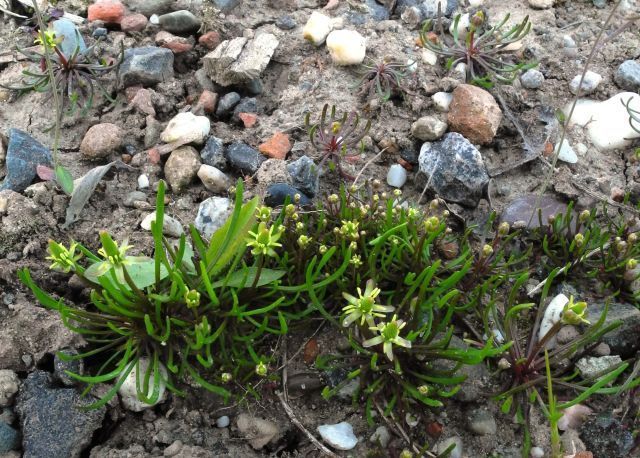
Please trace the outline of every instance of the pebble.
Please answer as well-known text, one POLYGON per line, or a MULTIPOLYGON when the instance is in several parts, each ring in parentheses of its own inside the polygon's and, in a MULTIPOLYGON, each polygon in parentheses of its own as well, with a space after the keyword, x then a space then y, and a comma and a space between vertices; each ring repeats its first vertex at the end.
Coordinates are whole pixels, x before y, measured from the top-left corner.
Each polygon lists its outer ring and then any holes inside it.
POLYGON ((563 345, 571 342, 580 336, 580 334, 578 330, 575 326, 571 325, 563 325, 560 329, 556 335, 556 340, 559 345, 563 345))
POLYGON ((540 199, 537 208, 538 195, 534 194, 528 194, 515 199, 506 206, 501 215, 501 222, 506 222, 513 226, 515 223, 523 223, 530 229, 541 227, 537 209, 541 209, 541 218, 543 226, 547 226, 549 216, 566 213, 567 205, 552 196, 544 195, 540 199))
POLYGON ((350 30, 334 30, 326 37, 326 43, 331 57, 334 64, 342 66, 355 65, 359 65, 364 61, 366 53, 366 40, 359 32, 350 30))
POLYGON ((0 421, 0 455, 7 454, 13 450, 16 450, 20 448, 20 435, 18 431, 13 428, 8 424, 0 421))
POLYGON ((440 139, 444 134, 449 126, 446 123, 433 116, 423 116, 414 122, 411 127, 411 133, 416 139, 424 141, 432 141, 440 139))
POLYGON ((141 13, 148 17, 154 14, 161 14, 169 12, 173 9, 174 0, 126 0, 126 4, 129 9, 136 12, 141 13))
MULTIPOLYGON (((241 99, 239 103, 234 107, 233 113, 232 120, 238 123, 242 121, 244 122, 242 115, 257 113, 258 109, 257 104, 257 99, 253 97, 246 97, 241 99)), ((244 125, 248 128, 249 126, 244 125)))
POLYGON ((135 202, 145 201, 146 203, 147 196, 144 192, 140 191, 131 191, 125 196, 123 200, 123 204, 128 207, 134 207, 135 202))
MULTIPOLYGON (((163 218, 163 234, 168 236, 177 238, 181 236, 184 232, 182 225, 179 221, 174 218, 170 216, 165 214, 163 218)), ((156 218, 156 213, 155 211, 145 216, 140 225, 144 229, 151 232, 151 224, 156 218)))
POLYGON ((215 193, 225 193, 232 184, 232 180, 224 173, 215 167, 206 164, 202 164, 197 172, 197 176, 199 177, 206 189, 215 193))
MULTIPOLYGON (((626 303, 611 303, 603 325, 605 327, 619 320, 622 324, 604 335, 601 340, 610 347, 611 353, 618 355, 623 358, 631 358, 640 348, 640 339, 637 338, 640 333, 640 310, 633 305, 626 303)), ((597 322, 604 312, 604 303, 589 303, 589 320, 593 323, 597 322)))
POLYGON ((172 190, 177 193, 182 192, 196 177, 201 166, 200 157, 197 151, 192 146, 183 146, 173 151, 170 155, 164 167, 164 174, 172 190))
POLYGON ((96 401, 90 396, 83 396, 74 388, 60 388, 54 385, 48 373, 36 369, 28 375, 22 386, 16 402, 16 411, 19 417, 22 435, 22 449, 25 457, 79 457, 86 448, 91 444, 94 432, 101 428, 106 411, 105 406, 90 410, 82 408, 96 401))
POLYGON ((529 5, 533 8, 540 9, 547 9, 552 7, 555 0, 528 0, 529 5))
POLYGON ((529 69, 524 73, 520 76, 520 80, 523 87, 527 89, 539 89, 543 84, 545 80, 543 73, 536 69, 529 69))
POLYGON ((433 143, 427 142, 422 145, 418 161, 420 169, 430 182, 430 187, 444 199, 464 205, 475 207, 484 193, 489 181, 488 175, 480 152, 464 137, 458 133, 446 133, 441 141, 433 143))
POLYGON ((578 429, 593 412, 591 408, 580 404, 576 404, 563 410, 561 418, 558 421, 558 427, 561 431, 565 431, 569 429, 578 429))
POLYGON ((265 155, 271 158, 284 160, 287 154, 291 149, 292 145, 288 135, 281 132, 277 132, 269 139, 258 146, 258 150, 265 155))
POLYGON ((299 204, 302 206, 311 205, 311 199, 299 190, 286 183, 276 183, 269 186, 268 187, 265 193, 264 200, 265 205, 271 207, 275 207, 283 205, 289 196, 291 202, 293 202, 296 195, 300 196, 299 204))
POLYGON ((36 171, 38 165, 42 165, 52 167, 52 157, 48 148, 47 148, 24 131, 14 128, 10 128, 8 134, 8 144, 5 161, 6 169, 6 175, 4 180, 0 186, 0 191, 7 189, 17 192, 23 192, 31 183, 37 174, 36 171))
POLYGON ((124 87, 139 85, 147 87, 163 82, 171 80, 174 75, 174 71, 173 67, 174 57, 173 53, 169 50, 165 48, 148 46, 130 49, 126 49, 124 53, 124 59, 119 71, 124 87))
POLYGON ((431 96, 435 109, 441 112, 448 112, 450 108, 451 103, 453 99, 453 94, 446 92, 437 92, 431 96))
POLYGON ((417 28, 420 24, 422 20, 422 13, 420 9, 416 6, 409 6, 402 11, 401 16, 402 21, 411 29, 417 28))
POLYGON ((304 39, 310 42, 316 46, 319 46, 324 43, 327 37, 333 28, 331 18, 316 11, 314 11, 309 18, 302 31, 304 39))
POLYGON ((481 408, 472 412, 469 419, 469 427, 470 431, 477 435, 495 435, 497 431, 497 425, 494 416, 487 410, 481 408))
POLYGON ((276 19, 275 26, 282 30, 290 30, 294 29, 297 25, 297 23, 294 18, 289 15, 282 15, 276 19))
POLYGON ((198 43, 208 49, 211 50, 215 49, 222 41, 219 32, 215 31, 211 31, 199 36, 198 43))
POLYGON ((255 149, 241 142, 235 142, 228 146, 225 153, 225 156, 230 165, 241 172, 250 175, 256 173, 261 164, 267 159, 255 149))
POLYGON ((217 105, 218 95, 214 92, 207 90, 203 90, 193 111, 196 112, 199 110, 203 111, 208 114, 213 114, 217 105))
POLYGON ((119 0, 99 0, 95 3, 88 6, 87 13, 88 22, 98 21, 97 20, 105 22, 103 23, 119 24, 125 15, 125 7, 119 0))
POLYGON ((194 224, 206 241, 210 239, 214 232, 224 225, 232 210, 232 202, 227 198, 214 196, 203 201, 199 206, 197 215, 194 224))
POLYGON ((221 170, 226 170, 227 166, 227 161, 225 157, 225 149, 223 140, 214 136, 210 136, 207 141, 204 147, 200 152, 200 155, 202 163, 215 167, 221 170))
POLYGON ((532 447, 530 451, 530 457, 533 458, 544 458, 545 454, 544 449, 540 447, 534 446, 536 447, 532 447))
MULTIPOLYGON (((108 29, 107 29, 103 27, 97 27, 92 33, 92 37, 97 39, 101 38, 105 38, 108 34, 108 29)), ((59 21, 54 21, 57 22, 59 21)))
POLYGON ((201 25, 201 20, 188 10, 180 10, 161 15, 158 18, 158 22, 163 29, 169 32, 174 33, 183 34, 197 32, 201 25))
POLYGON ((20 382, 18 376, 14 371, 6 369, 0 369, 0 407, 6 407, 11 405, 13 401, 13 397, 18 393, 20 382))
POLYGON ((149 177, 145 174, 140 174, 137 180, 139 189, 148 189, 150 185, 149 177))
MULTIPOLYGON (((640 111, 640 95, 630 92, 624 92, 616 95, 603 102, 586 99, 580 99, 569 122, 570 126, 577 125, 585 127, 587 133, 592 143, 602 151, 606 151, 630 146, 632 140, 640 137, 640 133, 633 130, 629 123, 629 115, 624 105, 631 99, 630 107, 640 111)), ((571 102, 563 110, 566 116, 570 112, 571 102)))
MULTIPOLYGON (((140 412, 144 410, 149 409, 155 405, 164 402, 167 396, 166 385, 165 381, 167 377, 167 373, 166 369, 162 363, 158 363, 160 378, 158 381, 158 397, 155 403, 149 404, 140 400, 137 393, 137 385, 143 383, 143 380, 138 381, 137 376, 138 371, 142 378, 146 378, 146 373, 149 367, 150 363, 149 359, 145 357, 140 357, 137 364, 126 377, 123 383, 118 390, 122 404, 128 410, 135 412, 140 412)), ((149 386, 152 387, 156 381, 152 372, 149 377, 149 386)))
POLYGON ((51 25, 57 39, 63 39, 56 45, 65 56, 71 56, 77 48, 81 52, 86 50, 86 44, 76 25, 71 21, 65 18, 61 18, 52 22, 51 25))
POLYGON ((580 81, 582 77, 582 74, 576 75, 570 83, 570 90, 572 94, 577 94, 579 86, 581 87, 580 93, 584 95, 590 94, 596 91, 596 90, 604 78, 601 75, 592 71, 588 70, 585 74, 581 86, 580 81))
POLYGON ((240 433, 246 438, 251 446, 256 450, 261 449, 277 437, 280 433, 278 426, 274 422, 260 418, 251 416, 243 413, 238 416, 236 420, 236 424, 240 433))
POLYGON ((379 445, 382 449, 386 449, 391 439, 391 434, 386 426, 379 426, 375 431, 370 437, 369 441, 374 444, 379 445))
POLYGON ((449 127, 451 131, 460 133, 471 142, 484 145, 492 142, 496 134, 502 119, 502 113, 493 96, 485 90, 476 86, 461 83, 453 92, 453 97, 448 116, 449 127))
POLYGON ((194 44, 191 40, 187 38, 174 35, 169 32, 163 30, 157 33, 155 37, 155 43, 159 46, 169 49, 175 54, 178 54, 189 51, 193 48, 194 44))
POLYGON ((357 445, 358 441, 357 437, 354 434, 352 425, 346 422, 342 422, 337 424, 326 424, 318 426, 317 429, 323 440, 333 448, 339 450, 351 450, 357 445))
MULTIPOLYGON (((561 443, 563 451, 570 453, 577 454, 580 452, 586 452, 586 447, 583 442, 580 438, 579 432, 573 429, 569 429, 564 432, 561 436, 561 443)), ((592 455, 583 455, 583 458, 592 458, 592 455)), ((578 456, 573 458, 582 458, 579 454, 578 456)))
POLYGON ((577 361, 576 366, 584 379, 590 379, 592 380, 600 377, 608 373, 623 362, 619 355, 614 356, 588 357, 583 357, 577 361))
POLYGON ((563 139, 563 141, 559 150, 558 159, 562 160, 562 161, 567 163, 574 164, 578 162, 578 157, 576 153, 569 143, 567 139, 563 139))
POLYGON ((308 196, 313 197, 317 194, 319 186, 319 169, 312 159, 305 155, 297 160, 289 163, 287 166, 287 170, 292 178, 292 183, 295 188, 298 189, 308 196))
POLYGON ((104 158, 116 151, 121 147, 124 133, 120 127, 114 124, 108 123, 102 123, 90 127, 85 134, 80 146, 80 150, 83 155, 91 159, 97 159, 104 158))
POLYGON ((222 416, 216 419, 216 426, 219 428, 225 428, 229 426, 230 424, 230 420, 228 416, 222 416))
POLYGON ((204 116, 197 116, 190 112, 178 113, 169 123, 159 137, 164 143, 181 142, 202 144, 209 134, 210 130, 210 121, 208 117, 204 116))
POLYGON ((625 60, 618 68, 614 76, 614 80, 617 85, 624 90, 629 91, 638 92, 640 89, 640 63, 634 60, 625 60))
POLYGON ((121 30, 124 32, 140 32, 145 29, 148 23, 147 17, 143 14, 139 13, 136 13, 125 16, 120 23, 121 30))
POLYGON ((438 56, 436 53, 429 49, 423 49, 421 52, 421 58, 423 62, 431 66, 435 66, 437 64, 438 60, 438 56))
POLYGON ((463 443, 461 438, 457 436, 449 437, 438 443, 436 450, 439 455, 444 453, 447 449, 453 445, 455 445, 454 447, 448 455, 447 454, 448 458, 461 458, 463 450, 463 443))
POLYGON ((228 12, 240 5, 242 2, 242 0, 213 0, 213 2, 217 8, 224 12, 228 12))
POLYGON ((389 169, 387 176, 387 185, 397 188, 402 188, 407 180, 407 174, 406 169, 399 164, 393 164, 389 169))
POLYGON ((236 92, 229 92, 220 99, 215 113, 217 117, 222 117, 228 115, 235 106, 240 102, 241 98, 240 94, 236 92))

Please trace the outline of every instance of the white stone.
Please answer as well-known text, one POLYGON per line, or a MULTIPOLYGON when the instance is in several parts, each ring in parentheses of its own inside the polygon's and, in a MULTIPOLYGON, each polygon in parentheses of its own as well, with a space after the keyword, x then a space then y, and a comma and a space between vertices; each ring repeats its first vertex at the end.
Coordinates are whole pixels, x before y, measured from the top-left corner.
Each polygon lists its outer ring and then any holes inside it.
POLYGON ((371 436, 370 438, 370 442, 377 445, 378 443, 385 450, 391 439, 391 434, 386 426, 379 426, 371 436))
POLYGON ((219 428, 225 428, 229 426, 230 422, 230 420, 228 416, 222 416, 216 419, 216 426, 219 428))
POLYGON ((410 73, 414 73, 417 71, 418 67, 418 63, 416 60, 412 59, 407 59, 407 65, 406 70, 410 73))
POLYGON ((364 61, 366 53, 366 41, 364 37, 356 31, 348 30, 334 30, 326 37, 326 44, 333 62, 337 65, 359 65, 364 61))
POLYGON ((399 164, 393 164, 389 169, 387 176, 387 183, 391 186, 396 188, 400 188, 406 183, 407 177, 407 173, 405 169, 399 164))
POLYGON ((431 97, 435 107, 438 111, 444 112, 448 112, 450 106, 453 99, 453 94, 446 92, 437 92, 431 97))
POLYGON ((579 156, 584 156, 588 151, 588 147, 583 143, 577 143, 575 146, 575 150, 579 156))
POLYGON ((467 64, 462 62, 456 65, 453 70, 454 75, 458 76, 459 77, 464 80, 465 78, 466 80, 467 68, 467 64))
MULTIPOLYGON (((623 103, 631 99, 630 107, 636 110, 640 110, 640 95, 630 92, 622 92, 605 101, 600 102, 588 99, 580 99, 577 105, 572 117, 569 121, 570 126, 576 125, 585 127, 590 140, 599 150, 604 151, 620 148, 628 147, 633 139, 640 138, 640 133, 633 130, 629 123, 629 115, 623 103)), ((564 109, 564 113, 567 117, 571 109, 571 102, 564 109)))
POLYGON ((530 451, 530 457, 533 458, 542 458, 545 456, 544 449, 540 448, 542 447, 532 447, 530 451))
POLYGON ((145 189, 149 188, 150 184, 149 177, 145 174, 141 174, 138 178, 138 188, 141 189, 145 189))
POLYGON ((199 169, 197 175, 208 190, 217 193, 222 193, 227 191, 232 184, 231 179, 224 173, 215 167, 206 164, 202 164, 199 169))
POLYGON ((316 11, 314 11, 303 28, 303 38, 316 46, 321 45, 326 39, 333 27, 331 18, 316 11))
MULTIPOLYGON (((457 29, 458 37, 459 41, 464 42, 464 41, 469 30, 470 24, 470 15, 467 13, 461 15, 458 21, 457 25, 457 29)), ((454 19, 451 23, 449 30, 450 34, 453 36, 456 28, 456 22, 454 19)))
POLYGON ((14 395, 18 392, 19 388, 20 381, 17 375, 13 370, 4 369, 0 371, 0 407, 6 407, 11 405, 14 395))
POLYGON ((336 450, 351 450, 357 445, 358 441, 357 437, 354 435, 352 425, 346 422, 341 422, 341 423, 330 425, 320 425, 317 429, 323 440, 336 450))
POLYGON ((405 421, 410 428, 415 428, 419 423, 419 418, 408 411, 405 415, 405 421))
POLYGON ((178 113, 168 124, 160 137, 163 142, 167 143, 178 142, 202 144, 209 134, 210 130, 210 121, 208 117, 204 116, 197 116, 190 112, 178 113))
POLYGON ((533 8, 540 9, 547 9, 552 7, 554 3, 555 0, 528 0, 529 5, 533 8))
POLYGON ((150 15, 149 22, 154 25, 158 25, 160 24, 159 17, 157 14, 150 15))
POLYGON ((442 121, 434 116, 423 116, 417 120, 412 124, 411 131, 412 135, 419 140, 426 141, 432 141, 439 140, 445 133, 448 127, 447 123, 442 121))
POLYGON ((437 64, 438 59, 438 55, 434 52, 428 49, 423 49, 421 53, 421 58, 423 62, 429 65, 434 66, 437 64))
MULTIPOLYGON (((151 362, 146 357, 141 357, 136 365, 127 376, 121 386, 118 390, 123 406, 131 411, 138 412, 148 409, 164 401, 167 395, 166 390, 166 385, 167 373, 166 369, 162 363, 158 363, 160 374, 159 386, 158 387, 159 393, 157 401, 153 404, 147 404, 139 399, 137 393, 137 384, 140 383, 140 392, 142 389, 146 372, 151 362), (140 375, 140 381, 136 376, 137 371, 140 375)), ((149 378, 149 390, 151 395, 155 381, 153 371, 149 378)))
MULTIPOLYGON (((554 297, 547 307, 542 318, 538 332, 538 341, 542 340, 544 337, 555 324, 561 320, 563 311, 565 306, 569 301, 569 298, 563 294, 559 294, 554 297)), ((546 343, 545 348, 552 349, 555 345, 555 336, 546 343)))
POLYGON ((612 356, 590 357, 584 357, 577 361, 576 366, 584 379, 590 379, 592 380, 603 376, 611 371, 622 363, 622 359, 617 355, 612 356))
MULTIPOLYGON (((604 78, 600 74, 590 71, 585 72, 584 78, 582 81, 581 90, 581 94, 586 95, 593 93, 597 88, 604 78)), ((573 94, 577 94, 580 85, 580 81, 582 77, 582 73, 578 75, 576 75, 570 83, 570 90, 573 94)))
POLYGON ((591 408, 580 404, 577 404, 562 410, 562 415, 558 422, 558 427, 561 431, 565 431, 569 429, 577 430, 591 413, 593 412, 591 408))
POLYGON ((558 159, 562 160, 562 161, 567 163, 574 164, 578 162, 578 158, 576 153, 567 140, 568 139, 563 139, 562 145, 559 148, 559 152, 558 159))
POLYGON ((484 0, 469 0, 469 6, 472 7, 478 7, 483 5, 484 4, 484 0))
MULTIPOLYGON (((184 232, 183 228, 180 222, 170 216, 165 214, 163 218, 163 234, 174 237, 180 237, 184 232)), ((156 218, 156 212, 152 212, 145 217, 140 224, 142 228, 148 231, 151 231, 151 224, 156 218)))
POLYGON ((206 240, 210 239, 214 232, 224 225, 232 210, 232 203, 228 198, 220 197, 210 197, 200 204, 194 224, 206 240))
POLYGON ((462 440, 459 436, 455 436, 442 440, 437 446, 437 452, 439 455, 444 453, 453 443, 455 446, 447 457, 451 458, 462 458, 462 451, 463 445, 462 440))

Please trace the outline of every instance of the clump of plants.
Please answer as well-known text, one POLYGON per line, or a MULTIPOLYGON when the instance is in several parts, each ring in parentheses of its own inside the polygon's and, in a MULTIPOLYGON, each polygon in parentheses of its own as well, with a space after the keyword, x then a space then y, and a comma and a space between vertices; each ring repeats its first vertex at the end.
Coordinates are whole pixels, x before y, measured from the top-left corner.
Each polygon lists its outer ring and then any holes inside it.
POLYGON ((390 57, 386 57, 377 62, 369 58, 366 64, 362 64, 361 73, 361 77, 354 87, 360 87, 360 93, 369 97, 377 96, 382 103, 389 101, 394 94, 404 94, 407 90, 402 86, 402 81, 407 75, 406 71, 410 65, 401 63, 390 57))
POLYGON ((253 375, 267 376, 269 357, 259 355, 259 348, 269 336, 287 333, 288 320, 286 308, 294 303, 296 295, 284 296, 278 293, 279 280, 286 272, 264 268, 264 260, 273 255, 282 231, 275 225, 256 224, 257 197, 242 205, 242 183, 238 184, 234 214, 208 241, 204 241, 195 228, 191 227, 191 246, 184 233, 176 243, 162 235, 164 212, 164 185, 161 181, 157 197, 156 217, 152 225, 154 244, 153 257, 130 255, 128 242, 117 243, 106 231, 100 234, 101 247, 96 254, 77 242, 72 242, 68 247, 53 241, 49 242, 51 268, 76 275, 91 288, 91 302, 85 307, 67 304, 65 300, 52 297, 37 286, 26 268, 19 272, 20 278, 33 292, 42 305, 58 312, 66 327, 83 336, 91 347, 77 356, 60 355, 67 359, 85 359, 93 375, 67 373, 72 377, 88 384, 87 391, 96 383, 114 382, 111 390, 93 406, 101 406, 115 395, 129 373, 137 369, 142 358, 150 362, 144 374, 138 377, 138 398, 153 405, 158 399, 160 379, 165 382, 169 390, 180 394, 179 382, 187 377, 205 388, 228 399, 230 392, 225 386, 232 378, 243 384, 253 375))
POLYGON ((50 93, 55 90, 60 96, 61 111, 64 115, 71 116, 80 108, 81 115, 85 115, 93 106, 96 89, 108 100, 112 100, 110 96, 100 81, 101 77, 117 69, 124 59, 124 51, 122 47, 116 60, 110 63, 104 59, 96 60, 94 56, 96 44, 82 49, 80 45, 82 39, 77 29, 75 39, 76 45, 71 53, 65 54, 60 46, 62 39, 56 36, 52 30, 39 30, 35 43, 43 46, 43 52, 16 48, 24 57, 34 65, 23 71, 21 80, 16 84, 2 86, 23 93, 33 91, 45 93, 50 93))
POLYGON ((520 62, 515 56, 510 46, 520 41, 530 32, 531 26, 528 16, 507 31, 502 31, 510 17, 509 13, 493 27, 488 27, 484 12, 480 11, 471 16, 468 30, 460 29, 461 14, 455 17, 452 28, 452 40, 445 36, 441 20, 436 23, 430 20, 424 23, 420 35, 421 42, 423 46, 446 59, 446 68, 451 69, 463 62, 466 66, 466 73, 467 81, 484 87, 491 87, 494 83, 510 84, 517 76, 520 71, 535 67, 535 63, 520 62))
POLYGON ((362 126, 360 116, 354 111, 344 113, 341 117, 336 115, 336 107, 332 105, 328 118, 329 105, 325 103, 318 123, 312 123, 310 112, 305 116, 305 123, 312 145, 321 153, 320 168, 327 162, 330 170, 337 170, 342 177, 353 180, 354 178, 342 169, 342 160, 354 160, 358 158, 364 147, 362 141, 367 134, 371 126, 370 119, 362 126))

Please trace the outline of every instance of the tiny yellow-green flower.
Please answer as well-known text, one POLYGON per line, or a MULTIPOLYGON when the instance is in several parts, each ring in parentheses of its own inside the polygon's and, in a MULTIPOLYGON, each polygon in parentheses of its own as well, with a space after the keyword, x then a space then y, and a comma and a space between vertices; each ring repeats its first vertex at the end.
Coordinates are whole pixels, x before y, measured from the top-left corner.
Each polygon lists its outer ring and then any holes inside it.
POLYGON ((583 301, 581 302, 574 302, 573 296, 570 296, 569 301, 564 307, 562 317, 562 321, 566 324, 577 325, 582 323, 589 324, 591 323, 586 319, 587 313, 587 303, 583 301))
POLYGON ((278 241, 282 235, 283 231, 281 226, 278 231, 274 233, 274 227, 273 225, 267 228, 266 223, 262 222, 258 225, 256 232, 249 232, 249 237, 246 242, 248 247, 253 247, 251 252, 254 256, 261 255, 274 257, 276 255, 274 248, 283 246, 278 241))
POLYGON ((345 317, 342 322, 343 326, 347 327, 357 320, 360 320, 360 325, 364 325, 365 321, 371 327, 375 326, 374 317, 384 317, 386 313, 392 312, 396 309, 392 306, 377 304, 376 299, 381 291, 375 284, 374 280, 367 280, 364 293, 359 287, 357 288, 358 298, 352 295, 344 292, 342 294, 349 304, 342 309, 345 313, 345 317))
POLYGON ((393 352, 393 345, 400 346, 406 348, 411 348, 411 342, 404 338, 400 337, 400 332, 407 324, 402 320, 397 319, 397 315, 394 315, 390 321, 380 323, 376 326, 369 328, 373 331, 380 334, 370 339, 366 340, 361 344, 366 348, 383 343, 383 351, 389 360, 393 361, 394 357, 393 352))

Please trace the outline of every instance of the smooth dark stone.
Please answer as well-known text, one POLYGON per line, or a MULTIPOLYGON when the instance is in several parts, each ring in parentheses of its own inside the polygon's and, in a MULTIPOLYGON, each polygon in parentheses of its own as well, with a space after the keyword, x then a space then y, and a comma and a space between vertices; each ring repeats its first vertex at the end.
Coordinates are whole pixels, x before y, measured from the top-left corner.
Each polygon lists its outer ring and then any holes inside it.
POLYGON ((163 82, 171 80, 174 75, 173 63, 174 61, 174 56, 171 50, 164 48, 150 46, 124 50, 124 60, 119 70, 124 86, 127 87, 136 85, 151 86, 163 82))
POLYGON ((279 28, 283 30, 289 30, 294 29, 297 25, 297 21, 296 23, 295 19, 288 15, 284 15, 279 17, 276 21, 275 25, 279 28))
POLYGON ((201 20, 188 10, 180 10, 164 14, 158 17, 158 21, 163 29, 172 33, 181 34, 196 32, 201 28, 201 20))
POLYGON ((17 431, 9 425, 1 421, 0 422, 0 454, 4 454, 9 452, 13 450, 17 450, 20 446, 20 436, 18 431, 17 431))
POLYGON ((32 182, 37 174, 36 170, 38 165, 43 165, 49 167, 53 167, 53 161, 49 149, 22 130, 11 128, 9 131, 9 142, 7 150, 6 163, 7 175, 0 186, 0 190, 8 189, 18 192, 24 191, 32 182))
POLYGON ((299 190, 285 183, 277 183, 269 186, 266 191, 264 201, 267 206, 274 207, 283 205, 288 197, 290 198, 291 202, 294 202, 294 197, 296 194, 300 195, 299 205, 305 206, 311 204, 311 199, 299 190))
POLYGON ((256 173, 262 163, 266 160, 265 156, 261 154, 255 149, 241 142, 235 142, 226 148, 225 156, 231 166, 245 174, 252 175, 256 173))
POLYGON ((230 92, 221 97, 217 106, 215 114, 219 117, 222 117, 230 113, 233 108, 240 102, 241 96, 236 92, 230 92))
POLYGON ((314 197, 317 193, 319 184, 318 180, 319 176, 319 171, 318 167, 313 160, 306 156, 302 156, 297 160, 287 165, 287 169, 293 180, 294 187, 298 189, 310 197, 314 197))
POLYGON ((203 163, 217 168, 220 170, 226 170, 227 166, 227 160, 225 157, 225 149, 223 140, 214 136, 210 136, 207 141, 204 147, 200 152, 201 159, 203 163))

